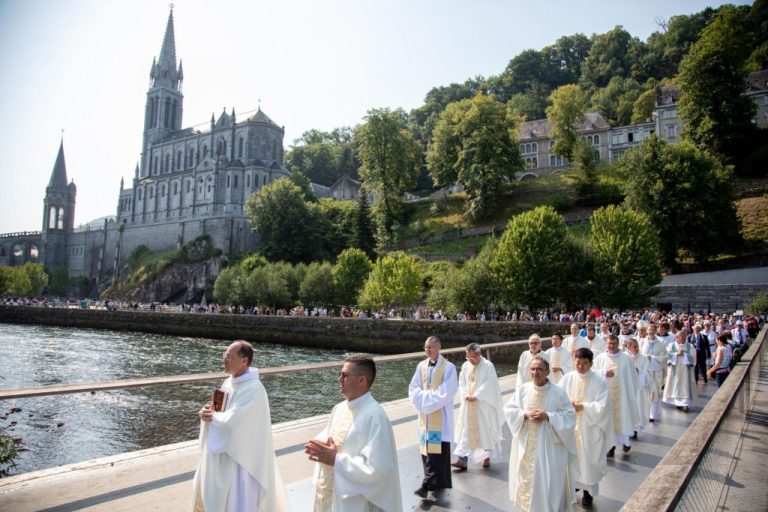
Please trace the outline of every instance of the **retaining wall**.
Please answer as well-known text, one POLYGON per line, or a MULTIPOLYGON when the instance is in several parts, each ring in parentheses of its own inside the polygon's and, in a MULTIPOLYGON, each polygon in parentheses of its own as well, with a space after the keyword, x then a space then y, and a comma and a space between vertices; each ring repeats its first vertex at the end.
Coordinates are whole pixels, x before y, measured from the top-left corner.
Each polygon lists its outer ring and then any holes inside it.
POLYGON ((544 337, 556 332, 567 334, 570 324, 526 322, 508 322, 380 320, 344 318, 291 317, 247 315, 142 312, 32 307, 26 306, 0 306, 0 322, 7 323, 134 331, 180 336, 205 337, 230 340, 242 339, 271 343, 374 353, 396 354, 421 351, 425 339, 432 334, 440 337, 444 348, 459 347, 471 342, 486 343, 526 339, 534 331, 544 337))

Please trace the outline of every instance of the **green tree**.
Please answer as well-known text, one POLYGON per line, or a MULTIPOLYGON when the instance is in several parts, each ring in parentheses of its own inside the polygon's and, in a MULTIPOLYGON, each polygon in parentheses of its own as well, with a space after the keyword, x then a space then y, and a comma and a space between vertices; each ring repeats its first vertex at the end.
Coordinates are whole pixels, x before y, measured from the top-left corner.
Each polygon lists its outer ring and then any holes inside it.
POLYGON ((586 308, 588 304, 599 303, 599 297, 596 290, 597 286, 592 247, 588 240, 569 233, 562 253, 567 263, 566 279, 559 288, 559 302, 563 304, 568 311, 575 311, 586 308))
POLYGON ((354 246, 356 242, 355 231, 357 227, 357 211, 356 204, 351 201, 336 201, 329 198, 323 198, 311 209, 314 213, 315 218, 318 222, 317 231, 322 234, 320 247, 314 259, 333 259, 346 248, 354 246))
POLYGON ((755 128, 751 122, 756 108, 753 100, 743 94, 745 89, 746 63, 754 46, 751 32, 747 31, 746 18, 747 11, 726 5, 719 11, 681 62, 678 79, 681 96, 679 103, 680 116, 685 120, 682 136, 700 148, 707 149, 723 157, 726 163, 735 163, 739 172, 739 157, 746 157, 751 149, 742 143, 752 139, 755 128))
POLYGON ((732 189, 732 171, 717 160, 688 142, 672 146, 652 135, 637 148, 627 153, 623 158, 620 165, 626 177, 626 202, 629 207, 647 215, 659 235, 663 265, 673 269, 679 251, 698 260, 704 260, 718 254, 729 245, 740 239, 740 228, 735 212, 732 189))
POLYGON ((747 312, 752 315, 768 315, 768 289, 763 289, 757 294, 750 304, 746 308, 747 312))
POLYGON ((658 234, 646 215, 632 210, 627 210, 615 204, 595 210, 590 219, 590 246, 592 246, 595 272, 598 277, 598 295, 600 304, 624 310, 630 308, 647 306, 658 291, 656 287, 662 280, 662 271, 658 234))
POLYGON ((373 193, 375 200, 373 208, 373 216, 377 231, 377 241, 382 248, 392 240, 397 223, 401 220, 401 212, 403 201, 403 194, 414 187, 419 172, 422 156, 421 146, 406 127, 406 116, 402 110, 392 111, 386 108, 369 110, 364 123, 355 132, 361 166, 360 171, 364 189, 373 193))
POLYGON ((553 150, 557 155, 571 159, 578 138, 577 131, 585 119, 586 105, 586 96, 579 85, 572 84, 559 87, 550 96, 551 105, 546 110, 547 119, 552 126, 550 136, 555 142, 553 150))
POLYGON ((56 266, 52 270, 46 293, 57 296, 66 296, 70 284, 70 280, 68 268, 65 266, 56 266))
POLYGON ((459 182, 467 192, 467 206, 464 215, 473 220, 488 218, 497 210, 505 185, 514 179, 515 172, 524 169, 516 137, 516 123, 508 114, 506 106, 490 96, 477 95, 473 98, 453 103, 447 106, 435 128, 432 141, 427 154, 427 166, 436 186, 449 186, 459 182))
POLYGON ((391 306, 403 306, 410 305, 421 297, 423 292, 423 278, 419 263, 414 257, 408 255, 401 251, 397 251, 383 256, 377 259, 367 280, 364 285, 357 302, 363 307, 373 309, 391 306))
POLYGON ((639 95, 633 104, 632 111, 631 124, 635 124, 646 123, 652 121, 655 110, 656 96, 656 91, 655 82, 651 82, 654 84, 639 95))
POLYGON ((26 262, 20 269, 26 274, 30 284, 28 295, 41 296, 43 291, 48 284, 49 276, 45 271, 43 263, 26 262))
POLYGON ((335 291, 333 275, 333 268, 331 264, 327 262, 313 262, 308 265, 306 273, 300 287, 299 293, 299 297, 302 303, 308 307, 319 306, 327 306, 335 304, 335 291))
POLYGON ((293 303, 288 286, 284 277, 274 272, 268 267, 262 267, 254 269, 247 279, 248 294, 253 297, 254 305, 262 307, 268 307, 274 310, 281 308, 287 308, 291 307, 293 303))
POLYGON ((27 273, 20 267, 0 266, 0 290, 0 294, 23 297, 32 295, 33 291, 32 283, 27 273))
POLYGON ((261 189, 247 199, 246 210, 255 232, 259 235, 264 255, 271 260, 283 260, 292 262, 311 261, 316 252, 318 236, 315 219, 305 200, 304 193, 297 185, 286 179, 279 179, 261 189))
POLYGON ((597 90, 591 97, 592 109, 596 110, 608 121, 611 126, 621 126, 630 124, 633 113, 633 106, 643 90, 640 84, 632 78, 624 78, 617 76, 612 78, 606 86, 597 90))
POLYGON ((253 297, 249 297, 248 293, 247 282, 248 273, 241 264, 228 267, 221 271, 214 282, 213 297, 216 303, 237 306, 250 306, 254 305, 253 297))
POLYGON ((522 304, 532 307, 542 307, 552 305, 559 296, 559 289, 564 283, 568 266, 566 255, 566 227, 563 219, 551 206, 541 206, 516 216, 511 219, 500 240, 492 265, 500 284, 500 293, 508 304, 522 304))
POLYGON ((288 178, 291 182, 298 186, 303 192, 305 201, 312 203, 319 201, 312 187, 310 179, 300 171, 296 171, 288 178))
POLYGON ((368 256, 363 250, 356 248, 348 248, 341 253, 332 269, 333 281, 336 290, 338 303, 342 305, 354 305, 358 295, 369 275, 371 271, 373 264, 368 256))
POLYGON ((376 244, 368 200, 368 196, 365 189, 361 189, 357 204, 356 224, 354 234, 354 241, 353 246, 358 248, 365 252, 369 258, 374 257, 376 244))
POLYGON ((616 26, 612 31, 593 36, 591 48, 581 67, 582 74, 581 79, 584 84, 598 88, 605 87, 613 77, 620 77, 625 78, 629 77, 640 52, 641 42, 620 26, 616 26))

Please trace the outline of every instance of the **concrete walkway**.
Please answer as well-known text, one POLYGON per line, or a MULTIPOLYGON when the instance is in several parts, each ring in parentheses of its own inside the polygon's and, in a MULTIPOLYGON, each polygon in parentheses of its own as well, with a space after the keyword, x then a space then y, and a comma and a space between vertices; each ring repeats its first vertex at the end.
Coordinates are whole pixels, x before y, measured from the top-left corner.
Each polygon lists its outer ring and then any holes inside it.
MULTIPOLYGON (((191 503, 191 481, 198 458, 197 443, 193 441, 109 457, 20 475, 0 480, 0 511, 60 511, 81 510, 118 512, 141 510, 175 511, 189 510, 191 503)), ((466 472, 454 475, 452 489, 444 493, 439 500, 420 500, 412 493, 421 483, 421 464, 416 443, 417 433, 416 414, 406 399, 384 405, 392 423, 397 441, 404 509, 440 511, 490 511, 510 509, 507 487, 509 432, 505 431, 504 462, 494 463, 490 469, 472 468, 466 472)), ((628 454, 617 453, 591 510, 601 511, 617 511, 676 441, 716 390, 716 386, 699 384, 700 397, 690 413, 686 414, 673 408, 664 408, 662 420, 648 426, 628 454)), ((297 421, 274 425, 273 432, 278 462, 294 512, 310 511, 313 493, 311 478, 313 466, 303 454, 303 444, 323 428, 328 416, 318 416, 297 421)), ((745 444, 744 450, 762 456, 768 445, 764 432, 755 436, 755 446, 745 444)), ((746 487, 759 487, 765 492, 765 478, 759 473, 744 473, 746 487)), ((505 400, 512 392, 514 375, 500 379, 505 400)), ((753 417, 768 432, 766 402, 761 391, 762 416, 753 417)), ((741 477, 734 473, 734 480, 741 477)))

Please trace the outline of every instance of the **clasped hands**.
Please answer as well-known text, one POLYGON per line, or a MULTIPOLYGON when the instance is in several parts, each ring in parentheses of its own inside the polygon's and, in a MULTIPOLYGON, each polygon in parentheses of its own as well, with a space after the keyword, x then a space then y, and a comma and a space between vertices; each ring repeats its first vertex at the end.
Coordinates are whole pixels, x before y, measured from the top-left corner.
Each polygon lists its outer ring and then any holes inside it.
POLYGON ((525 418, 538 423, 548 419, 548 415, 546 411, 539 409, 533 409, 525 411, 524 415, 525 418))
POLYGON ((323 442, 323 441, 313 439, 304 445, 304 452, 309 455, 310 460, 333 466, 338 452, 338 449, 331 437, 328 437, 327 441, 323 442))

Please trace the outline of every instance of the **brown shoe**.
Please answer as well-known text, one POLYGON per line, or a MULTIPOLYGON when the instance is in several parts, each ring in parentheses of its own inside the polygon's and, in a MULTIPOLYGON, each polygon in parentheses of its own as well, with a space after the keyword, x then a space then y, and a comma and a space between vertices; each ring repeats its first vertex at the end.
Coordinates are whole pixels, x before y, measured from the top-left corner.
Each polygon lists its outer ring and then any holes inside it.
POLYGON ((631 450, 631 446, 623 445, 622 444, 622 449, 624 453, 629 452, 631 450))
POLYGON ((489 458, 485 458, 482 463, 482 467, 485 468, 489 468, 491 464, 490 465, 490 460, 489 458))
POLYGON ((451 467, 452 466, 462 471, 466 470, 467 468, 466 464, 462 462, 457 460, 457 461, 451 463, 451 467))
POLYGON ((608 451, 606 456, 609 458, 613 458, 615 453, 615 446, 614 446, 608 451))

